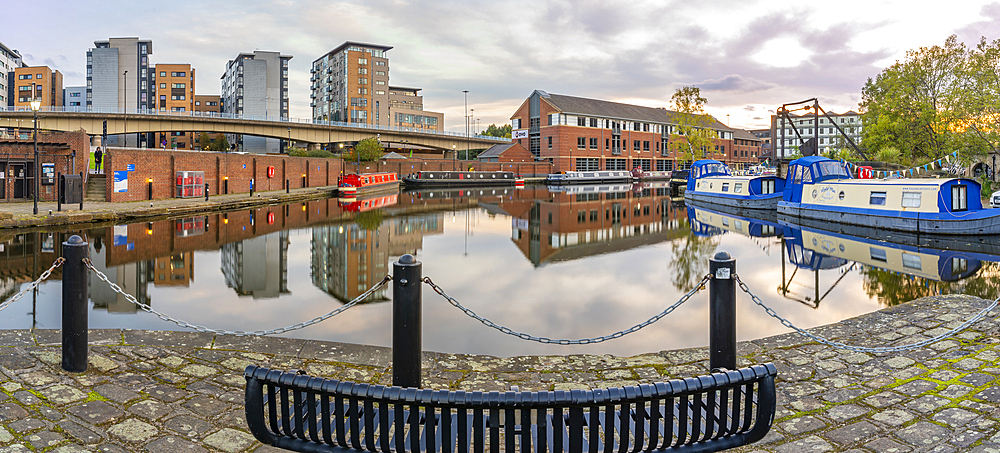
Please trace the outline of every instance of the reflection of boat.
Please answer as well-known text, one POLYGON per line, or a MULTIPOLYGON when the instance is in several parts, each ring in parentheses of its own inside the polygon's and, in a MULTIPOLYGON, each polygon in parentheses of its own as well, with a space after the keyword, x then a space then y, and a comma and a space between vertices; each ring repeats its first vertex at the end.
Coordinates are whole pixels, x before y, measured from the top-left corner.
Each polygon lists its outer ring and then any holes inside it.
POLYGON ((392 194, 381 196, 362 199, 352 198, 340 198, 338 201, 339 206, 345 211, 354 212, 364 212, 397 204, 398 200, 398 194, 392 194))
POLYGON ((715 206, 711 209, 703 207, 695 203, 688 203, 687 208, 688 217, 692 232, 697 235, 708 236, 718 235, 727 232, 732 232, 746 236, 755 237, 771 237, 780 235, 781 227, 777 222, 776 215, 773 211, 757 210, 749 210, 720 206, 715 206))
POLYGON ((781 198, 784 181, 773 175, 758 175, 732 176, 728 167, 724 163, 714 160, 705 159, 697 161, 691 167, 684 198, 691 201, 744 208, 773 209, 781 198))
POLYGON ((357 194, 381 192, 398 189, 400 182, 396 173, 390 172, 383 173, 363 174, 348 174, 338 178, 338 189, 340 196, 349 196, 357 194))
POLYGON ((841 162, 818 156, 811 156, 794 160, 790 163, 782 201, 778 203, 778 212, 786 215, 810 219, 923 234, 956 235, 987 235, 1000 233, 1000 210, 983 209, 980 197, 981 187, 977 182, 966 178, 918 179, 853 179, 841 162))
POLYGON ((632 174, 633 178, 643 181, 662 180, 671 180, 673 171, 644 171, 638 168, 632 170, 632 174))
POLYGON ((973 275, 981 266, 981 261, 1000 261, 1000 256, 966 251, 946 250, 895 243, 831 232, 826 230, 791 224, 782 221, 786 246, 790 261, 797 266, 808 269, 825 269, 830 268, 829 264, 838 262, 842 265, 849 261, 877 268, 938 281, 956 281, 973 275))
POLYGON ((511 186, 520 180, 523 184, 523 179, 517 176, 513 172, 497 171, 421 171, 404 177, 403 181, 407 187, 462 187, 485 186, 511 186))
POLYGON ((415 195, 418 199, 432 199, 451 198, 474 197, 505 196, 513 194, 515 189, 511 187, 478 187, 476 188, 449 188, 427 189, 420 189, 404 188, 403 193, 415 195))
POLYGON ((621 183, 617 184, 592 184, 553 186, 547 186, 548 191, 552 193, 578 194, 601 193, 618 193, 631 191, 634 186, 630 183, 621 183))
POLYGON ((581 184, 589 184, 619 182, 629 182, 633 179, 630 171, 566 171, 566 172, 555 174, 549 174, 545 180, 545 184, 550 185, 581 184))

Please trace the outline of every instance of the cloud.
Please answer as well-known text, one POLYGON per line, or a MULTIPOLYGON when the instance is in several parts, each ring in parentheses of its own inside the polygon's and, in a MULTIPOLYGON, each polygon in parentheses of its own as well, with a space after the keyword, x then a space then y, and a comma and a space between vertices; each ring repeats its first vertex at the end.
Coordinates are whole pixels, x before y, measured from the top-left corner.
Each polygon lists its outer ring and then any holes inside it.
POLYGON ((748 92, 759 91, 769 89, 775 87, 775 84, 744 77, 738 74, 730 74, 721 78, 706 80, 696 85, 703 89, 710 90, 748 92))

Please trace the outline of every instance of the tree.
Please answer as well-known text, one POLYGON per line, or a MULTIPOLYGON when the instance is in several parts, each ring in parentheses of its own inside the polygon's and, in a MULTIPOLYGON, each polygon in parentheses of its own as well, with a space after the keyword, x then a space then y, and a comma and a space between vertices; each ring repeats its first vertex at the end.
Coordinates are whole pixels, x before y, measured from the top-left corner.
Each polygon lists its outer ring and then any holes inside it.
POLYGON ((374 161, 380 159, 384 153, 384 149, 379 140, 375 137, 369 137, 358 142, 349 154, 345 155, 347 160, 358 161, 374 161))
POLYGON ((230 145, 227 138, 226 134, 220 134, 217 138, 210 143, 209 148, 210 150, 215 151, 224 152, 229 151, 230 145))
POLYGON ((708 150, 714 148, 714 132, 710 127, 714 122, 710 115, 706 114, 704 110, 707 99, 701 97, 699 87, 683 87, 676 90, 672 98, 672 106, 675 111, 667 121, 675 125, 675 133, 670 135, 669 147, 677 154, 680 163, 692 161, 699 157, 704 157, 708 150))
POLYGON ((957 105, 960 119, 967 129, 974 142, 969 147, 981 151, 995 153, 1000 145, 1000 95, 1000 39, 990 42, 982 38, 976 48, 970 51, 964 67, 964 80, 967 84, 957 105))
POLYGON ((207 132, 201 132, 199 136, 198 143, 200 149, 205 150, 210 150, 211 141, 207 132))
POLYGON ((511 138, 512 134, 512 125, 505 125, 498 128, 495 124, 491 124, 487 129, 480 133, 480 135, 485 135, 504 138, 511 138))

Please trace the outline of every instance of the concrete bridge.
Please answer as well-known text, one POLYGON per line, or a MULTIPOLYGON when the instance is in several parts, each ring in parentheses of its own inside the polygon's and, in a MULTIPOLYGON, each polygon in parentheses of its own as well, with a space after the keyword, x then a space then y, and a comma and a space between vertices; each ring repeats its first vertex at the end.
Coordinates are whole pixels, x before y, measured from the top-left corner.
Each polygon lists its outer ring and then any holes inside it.
MULTIPOLYGON (((384 126, 378 127, 366 124, 318 121, 303 119, 254 116, 237 116, 229 114, 206 112, 163 112, 144 110, 129 111, 92 109, 85 111, 66 110, 57 107, 40 110, 38 114, 38 126, 40 130, 75 131, 82 129, 92 136, 102 136, 104 121, 107 121, 107 135, 180 131, 237 134, 273 138, 314 145, 333 143, 354 142, 378 135, 380 141, 424 147, 445 151, 487 148, 496 144, 510 143, 510 139, 478 135, 469 136, 451 132, 423 129, 384 126)), ((0 129, 32 129, 33 112, 29 110, 13 110, 9 107, 0 111, 0 129)))

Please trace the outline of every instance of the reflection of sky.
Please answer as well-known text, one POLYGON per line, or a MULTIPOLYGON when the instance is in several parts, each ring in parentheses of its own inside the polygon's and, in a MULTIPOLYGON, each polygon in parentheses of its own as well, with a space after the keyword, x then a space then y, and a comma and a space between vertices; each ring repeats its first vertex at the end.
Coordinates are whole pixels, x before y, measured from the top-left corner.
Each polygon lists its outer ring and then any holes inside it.
MULTIPOLYGON (((511 218, 474 211, 443 214, 444 234, 425 236, 417 257, 423 264, 423 273, 463 304, 499 324, 537 336, 572 339, 605 335, 644 321, 675 302, 683 293, 671 285, 672 243, 665 242, 624 251, 534 267, 511 240, 511 218)), ((310 272, 311 228, 289 231, 287 287, 291 293, 270 299, 241 298, 225 284, 218 251, 195 252, 195 277, 188 287, 148 286, 153 308, 197 325, 230 330, 266 330, 306 321, 343 305, 311 284, 310 272)), ((464 315, 424 285, 423 345, 425 350, 498 355, 585 353, 627 355, 660 350, 704 346, 708 341, 708 290, 697 293, 690 301, 659 322, 624 338, 588 346, 543 345, 506 336, 464 315)), ((710 255, 724 249, 737 259, 737 271, 754 293, 797 326, 809 328, 880 309, 879 303, 865 294, 860 273, 853 270, 834 286, 843 268, 819 272, 820 294, 830 291, 816 309, 782 297, 778 291, 782 276, 782 249, 780 240, 727 234, 713 238, 719 245, 710 255)), ((323 323, 285 335, 295 337, 389 346, 391 342, 391 302, 360 305, 323 323)), ((737 294, 738 339, 754 339, 786 332, 779 322, 769 317, 743 293, 737 294)), ((90 310, 90 327, 171 330, 183 330, 146 313, 127 315, 90 310)), ((60 328, 60 281, 43 283, 38 298, 37 328, 60 328)), ((29 294, 0 313, 0 328, 31 328, 32 298, 29 294)), ((814 297, 815 272, 799 269, 789 290, 799 297, 814 297)), ((786 262, 786 276, 796 268, 786 262)))

